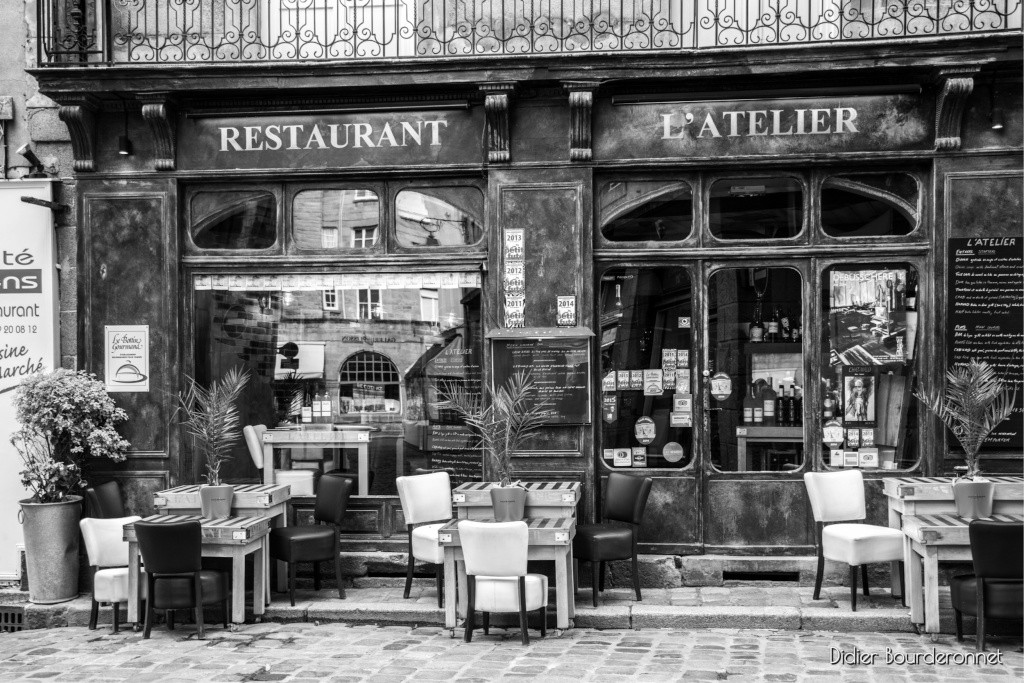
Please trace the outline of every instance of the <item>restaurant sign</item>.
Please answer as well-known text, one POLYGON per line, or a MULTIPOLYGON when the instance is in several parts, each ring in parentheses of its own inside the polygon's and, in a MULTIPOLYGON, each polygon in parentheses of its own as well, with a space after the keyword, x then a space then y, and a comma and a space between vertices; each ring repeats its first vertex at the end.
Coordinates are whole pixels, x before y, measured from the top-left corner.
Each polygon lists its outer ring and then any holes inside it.
POLYGON ((802 99, 774 100, 727 100, 702 102, 614 104, 608 100, 595 108, 595 157, 603 159, 639 158, 740 156, 770 154, 825 153, 927 149, 931 141, 930 113, 922 109, 923 101, 918 95, 898 94, 881 96, 836 96, 802 99))
POLYGON ((426 164, 456 164, 482 162, 483 116, 472 109, 452 109, 421 112, 376 112, 261 115, 205 116, 187 117, 182 125, 179 146, 179 166, 183 168, 310 168, 426 164))

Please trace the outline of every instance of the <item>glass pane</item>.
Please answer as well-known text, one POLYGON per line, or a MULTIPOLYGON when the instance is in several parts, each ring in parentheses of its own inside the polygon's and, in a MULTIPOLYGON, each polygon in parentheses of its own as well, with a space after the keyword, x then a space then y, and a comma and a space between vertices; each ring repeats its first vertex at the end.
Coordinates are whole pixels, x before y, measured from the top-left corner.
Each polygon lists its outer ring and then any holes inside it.
POLYGON ((834 176, 827 179, 823 182, 821 198, 821 223, 826 234, 836 237, 867 237, 910 234, 918 223, 918 184, 914 177, 904 173, 834 176))
POLYGON ((709 283, 709 369, 712 375, 709 442, 712 465, 723 471, 789 471, 799 469, 803 463, 803 408, 804 366, 802 350, 801 297, 801 278, 796 270, 788 268, 731 268, 715 271, 709 283))
POLYGON ((266 191, 230 190, 232 191, 202 192, 193 195, 191 202, 191 228, 193 241, 197 247, 212 249, 264 249, 273 246, 276 240, 277 210, 275 196, 266 191))
POLYGON ((693 450, 693 379, 691 375, 692 321, 692 290, 687 271, 677 267, 648 267, 644 268, 618 268, 607 271, 601 280, 602 455, 608 467, 652 467, 683 468, 691 461, 693 450))
POLYGON ((826 325, 823 336, 823 356, 829 360, 822 373, 823 404, 817 412, 823 424, 825 464, 832 468, 855 467, 866 469, 902 469, 912 467, 917 459, 916 416, 917 401, 913 398, 910 366, 917 335, 917 272, 907 263, 875 268, 861 265, 829 268, 822 275, 822 309, 826 325))
POLYGON ((441 187, 437 188, 421 188, 399 192, 396 199, 396 227, 398 243, 403 246, 453 246, 472 245, 479 241, 483 233, 483 196, 479 189, 472 187, 441 187))
POLYGON ((735 178, 716 181, 711 187, 709 225, 712 235, 721 239, 776 239, 793 237, 801 231, 803 223, 803 205, 801 183, 793 178, 754 178, 735 178))
MULTIPOLYGON (((214 282, 211 289, 195 291, 195 374, 204 387, 234 366, 248 369, 252 378, 239 404, 242 423, 329 431, 348 424, 371 425, 368 471, 369 495, 397 495, 394 477, 413 473, 418 467, 451 469, 454 481, 481 480, 482 457, 479 445, 457 416, 437 410, 437 389, 459 384, 480 391, 481 330, 480 289, 458 285, 461 279, 444 273, 382 273, 354 275, 317 275, 344 286, 329 290, 285 291, 274 287, 274 276, 250 276, 261 289, 230 291, 224 283, 214 282), (422 320, 422 294, 429 291, 434 321, 422 320)), ((276 452, 277 464, 299 469, 359 471, 356 449, 308 447, 276 452)), ((259 480, 244 443, 238 442, 221 473, 228 480, 259 480)), ((296 276, 286 276, 294 287, 296 276)))
POLYGON ((661 181, 616 181, 604 184, 601 188, 600 203, 601 231, 605 238, 614 241, 681 241, 690 235, 692 228, 692 194, 690 186, 683 182, 668 183, 661 181))
POLYGON ((299 249, 368 249, 379 242, 379 200, 377 194, 370 190, 357 189, 303 190, 296 194, 293 203, 293 233, 295 244, 299 249))

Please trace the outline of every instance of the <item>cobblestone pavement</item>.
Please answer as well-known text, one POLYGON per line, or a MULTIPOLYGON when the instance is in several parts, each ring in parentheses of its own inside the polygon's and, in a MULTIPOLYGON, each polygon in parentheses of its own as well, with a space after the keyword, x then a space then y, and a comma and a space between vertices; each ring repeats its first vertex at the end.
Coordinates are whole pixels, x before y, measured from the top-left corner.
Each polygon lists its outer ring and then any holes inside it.
POLYGON ((492 629, 490 637, 478 632, 470 645, 437 627, 423 627, 296 623, 266 623, 241 626, 235 632, 210 627, 205 641, 197 640, 192 625, 181 625, 173 632, 160 625, 148 642, 132 630, 114 635, 108 627, 92 631, 82 627, 34 630, 0 635, 0 680, 106 681, 125 680, 133 683, 187 681, 445 681, 536 680, 544 683, 631 680, 654 681, 955 681, 1020 680, 1024 675, 1024 657, 1019 640, 999 639, 989 643, 990 655, 999 661, 976 663, 973 640, 958 643, 950 636, 735 629, 679 630, 605 630, 577 629, 541 638, 533 631, 529 647, 520 643, 518 630, 492 629), (936 658, 966 657, 970 663, 932 662, 936 658), (847 663, 834 663, 842 655, 847 663))

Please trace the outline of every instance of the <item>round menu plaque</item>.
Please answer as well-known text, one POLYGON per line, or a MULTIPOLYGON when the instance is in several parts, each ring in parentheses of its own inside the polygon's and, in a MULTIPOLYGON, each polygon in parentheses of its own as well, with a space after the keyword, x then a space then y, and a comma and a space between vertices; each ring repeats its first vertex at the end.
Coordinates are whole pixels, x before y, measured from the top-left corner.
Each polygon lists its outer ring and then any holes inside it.
POLYGON ((644 416, 637 420, 634 427, 635 437, 640 444, 647 445, 653 442, 656 436, 656 426, 654 422, 650 417, 644 416))
POLYGON ((667 442, 663 448, 662 457, 668 462, 673 463, 681 461, 684 456, 684 449, 682 445, 676 442, 667 442))

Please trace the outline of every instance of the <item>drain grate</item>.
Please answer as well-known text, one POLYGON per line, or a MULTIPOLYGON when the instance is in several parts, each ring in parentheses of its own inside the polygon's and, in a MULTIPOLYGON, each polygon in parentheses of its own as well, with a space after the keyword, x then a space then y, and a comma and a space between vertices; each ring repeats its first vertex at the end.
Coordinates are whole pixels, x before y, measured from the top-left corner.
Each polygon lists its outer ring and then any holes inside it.
POLYGON ((793 582, 795 583, 799 581, 799 572, 773 571, 723 571, 723 581, 762 581, 785 582, 793 582))
POLYGON ((0 633, 7 632, 19 632, 23 630, 24 609, 20 606, 4 606, 0 605, 0 633))

